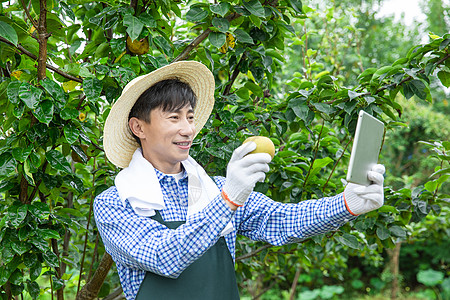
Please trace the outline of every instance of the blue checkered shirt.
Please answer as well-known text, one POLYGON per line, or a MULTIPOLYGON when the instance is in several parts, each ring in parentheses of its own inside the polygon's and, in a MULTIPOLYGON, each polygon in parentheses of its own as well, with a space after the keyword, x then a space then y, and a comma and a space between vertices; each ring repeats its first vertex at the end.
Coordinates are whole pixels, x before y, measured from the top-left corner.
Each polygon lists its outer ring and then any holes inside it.
MULTIPOLYGON (((253 192, 243 207, 238 208, 234 213, 219 194, 203 211, 187 217, 188 193, 187 174, 177 183, 172 176, 156 171, 161 186, 166 208, 160 211, 162 218, 166 221, 186 221, 186 223, 175 230, 169 229, 151 218, 137 215, 127 201, 125 207, 120 199, 116 187, 111 187, 96 197, 94 204, 95 221, 107 251, 116 263, 122 287, 127 299, 134 299, 147 270, 171 278, 177 278, 181 272, 218 241, 221 232, 231 219, 235 230, 226 235, 225 239, 232 257, 235 259, 235 243, 237 234, 243 235, 253 240, 264 241, 274 245, 281 245, 300 241, 311 236, 335 230, 349 220, 354 218, 346 209, 342 194, 317 200, 309 200, 294 204, 276 202, 261 193, 253 192)), ((225 181, 224 177, 214 177, 215 181, 220 191, 225 181)))

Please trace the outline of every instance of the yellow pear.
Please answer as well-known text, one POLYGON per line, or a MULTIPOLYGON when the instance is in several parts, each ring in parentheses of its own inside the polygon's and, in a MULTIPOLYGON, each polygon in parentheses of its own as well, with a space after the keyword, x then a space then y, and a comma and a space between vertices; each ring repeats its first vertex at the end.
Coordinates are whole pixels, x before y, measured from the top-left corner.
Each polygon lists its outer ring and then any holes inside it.
POLYGON ((273 143, 269 138, 262 136, 251 136, 253 137, 248 137, 243 143, 249 142, 250 141, 255 142, 257 146, 255 150, 249 153, 268 153, 273 158, 275 154, 275 147, 273 143))
POLYGON ((146 54, 149 50, 149 42, 148 37, 143 38, 139 40, 131 40, 131 38, 129 37, 127 37, 127 46, 130 51, 135 54, 140 55, 146 54))

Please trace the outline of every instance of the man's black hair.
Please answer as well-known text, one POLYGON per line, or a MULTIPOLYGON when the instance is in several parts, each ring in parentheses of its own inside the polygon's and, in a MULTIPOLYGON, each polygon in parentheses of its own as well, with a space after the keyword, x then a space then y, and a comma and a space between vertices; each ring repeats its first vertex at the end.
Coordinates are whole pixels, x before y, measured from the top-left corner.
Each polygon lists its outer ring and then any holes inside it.
MULTIPOLYGON (((146 123, 150 123, 150 112, 156 108, 161 107, 162 111, 176 111, 190 104, 193 110, 195 108, 197 100, 195 93, 189 85, 177 79, 166 79, 156 83, 146 90, 137 100, 130 111, 128 118, 129 121, 133 117, 145 121, 146 123)), ((139 137, 135 136, 133 132, 131 132, 136 141, 141 145, 139 137)))

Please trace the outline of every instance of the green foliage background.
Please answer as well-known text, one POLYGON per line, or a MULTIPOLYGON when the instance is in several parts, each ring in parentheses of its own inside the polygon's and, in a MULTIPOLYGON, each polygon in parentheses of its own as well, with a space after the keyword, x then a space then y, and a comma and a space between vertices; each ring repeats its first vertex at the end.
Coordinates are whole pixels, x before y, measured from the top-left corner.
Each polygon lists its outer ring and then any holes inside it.
POLYGON ((448 240, 449 162, 448 102, 442 86, 450 87, 448 11, 440 0, 430 0, 424 6, 429 21, 426 42, 419 40, 423 30, 416 26, 407 27, 390 17, 378 18, 375 12, 380 1, 365 1, 357 7, 349 0, 303 3, 298 0, 261 1, 226 0, 215 3, 200 1, 67 1, 22 0, 1 2, 0 21, 0 296, 6 300, 18 294, 30 298, 84 299, 101 298, 120 290, 117 274, 105 252, 92 218, 92 202, 95 196, 113 184, 113 179, 119 170, 106 160, 102 146, 102 127, 111 106, 131 79, 174 61, 186 59, 201 61, 211 69, 216 79, 215 110, 205 128, 198 136, 191 154, 203 165, 209 174, 224 175, 231 153, 249 135, 269 135, 278 149, 266 181, 255 188, 277 201, 295 203, 342 192, 358 111, 362 109, 384 121, 387 129, 381 160, 387 167, 385 207, 359 217, 336 232, 306 240, 302 243, 276 247, 243 239, 238 239, 236 271, 243 297, 325 299, 383 291, 390 279, 385 270, 389 260, 386 251, 402 241, 405 258, 419 250, 440 259, 404 269, 404 286, 423 284, 434 288, 433 293, 445 295, 449 276, 448 257, 434 255, 447 247, 441 240, 448 240), (144 55, 135 55, 126 46, 127 36, 134 40, 149 39, 150 50, 144 55), (420 269, 440 272, 433 284, 415 276, 420 269), (441 9, 444 19, 436 18, 434 11, 441 9))

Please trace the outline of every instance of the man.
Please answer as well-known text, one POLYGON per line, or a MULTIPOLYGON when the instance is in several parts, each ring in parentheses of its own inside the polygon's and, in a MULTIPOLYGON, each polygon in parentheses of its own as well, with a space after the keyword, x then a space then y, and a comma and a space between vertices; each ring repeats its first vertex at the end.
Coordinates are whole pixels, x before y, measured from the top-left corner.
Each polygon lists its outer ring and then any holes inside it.
POLYGON ((383 179, 384 167, 380 167, 378 172, 370 171, 367 177, 374 183, 367 187, 349 183, 343 194, 294 204, 277 203, 262 194, 253 191, 256 182, 264 180, 271 157, 266 153, 248 154, 257 147, 254 142, 245 143, 234 151, 227 167, 226 177, 215 177, 213 181, 188 153, 193 140, 208 119, 214 104, 214 77, 203 64, 193 61, 185 61, 171 64, 131 81, 113 106, 105 124, 104 135, 104 147, 108 159, 118 167, 124 168, 116 177, 114 186, 105 191, 95 199, 94 208, 96 223, 107 251, 116 263, 122 286, 127 299, 239 299, 234 269, 235 241, 237 234, 276 245, 297 242, 308 237, 336 229, 357 215, 379 208, 383 203, 383 179))

